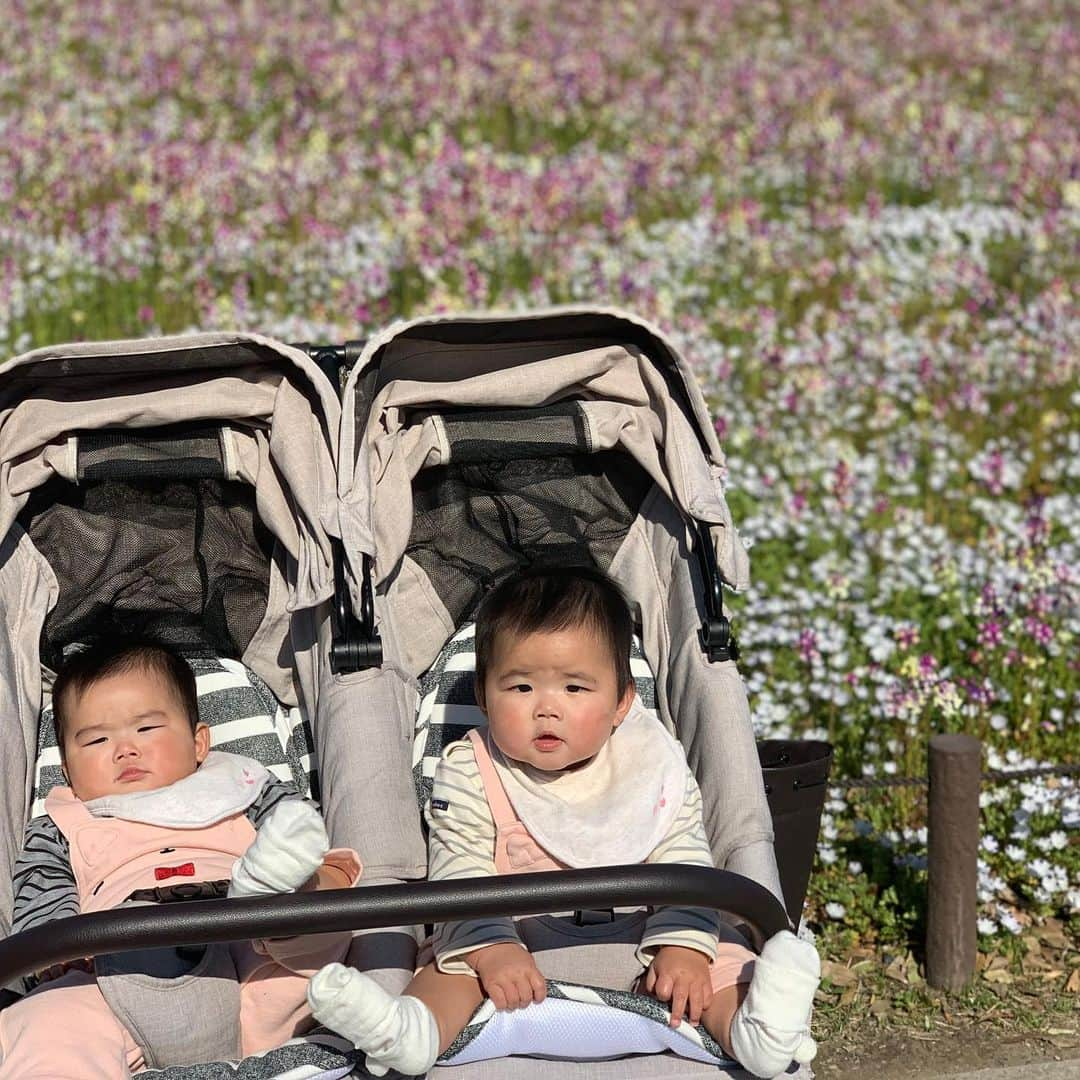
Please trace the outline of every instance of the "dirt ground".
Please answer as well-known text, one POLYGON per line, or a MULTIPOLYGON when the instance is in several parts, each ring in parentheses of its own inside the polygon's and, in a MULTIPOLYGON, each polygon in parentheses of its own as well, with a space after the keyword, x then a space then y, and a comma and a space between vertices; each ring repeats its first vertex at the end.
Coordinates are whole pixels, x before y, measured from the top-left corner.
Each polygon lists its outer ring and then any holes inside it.
POLYGON ((929 1037, 913 1032, 887 1031, 867 1034, 856 1046, 846 1041, 821 1044, 813 1068, 820 1080, 912 1080, 917 1077, 942 1077, 985 1068, 1011 1066, 1050 1061, 1076 1061, 1076 1075, 1080 1077, 1080 1039, 1067 1040, 1032 1035, 991 1032, 972 1026, 929 1037))
POLYGON ((1016 941, 1010 955, 979 954, 977 976, 961 991, 948 993, 927 987, 922 967, 911 954, 892 955, 867 948, 825 961, 815 1009, 814 1034, 820 1049, 813 1069, 821 1080, 905 1080, 942 1077, 985 1068, 1054 1061, 1076 1061, 1076 1075, 1080 1079, 1080 951, 1074 934, 1052 920, 1016 941))

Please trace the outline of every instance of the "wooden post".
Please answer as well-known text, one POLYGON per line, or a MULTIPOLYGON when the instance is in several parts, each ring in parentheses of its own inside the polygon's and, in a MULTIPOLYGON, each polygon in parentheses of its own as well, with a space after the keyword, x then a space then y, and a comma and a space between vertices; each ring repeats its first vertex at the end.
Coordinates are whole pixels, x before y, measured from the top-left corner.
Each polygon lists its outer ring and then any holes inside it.
POLYGON ((977 939, 976 918, 977 857, 980 833, 979 800, 981 772, 981 743, 971 735, 941 734, 929 739, 928 864, 927 982, 940 989, 959 989, 974 977, 977 939))

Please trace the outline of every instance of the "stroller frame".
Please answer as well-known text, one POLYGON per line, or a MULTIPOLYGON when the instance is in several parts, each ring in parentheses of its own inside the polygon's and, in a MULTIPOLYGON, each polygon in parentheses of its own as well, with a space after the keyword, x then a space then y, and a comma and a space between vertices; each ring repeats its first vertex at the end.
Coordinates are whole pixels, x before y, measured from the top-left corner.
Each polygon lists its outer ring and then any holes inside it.
MULTIPOLYGON (((790 801, 793 793, 810 791, 810 806, 797 809, 803 819, 798 842, 807 874, 790 898, 788 912, 766 888, 733 872, 679 866, 634 866, 491 878, 476 882, 400 884, 232 901, 223 907, 218 901, 197 901, 154 909, 116 910, 60 920, 0 941, 0 986, 48 965, 87 956, 157 946, 194 944, 296 934, 316 926, 321 930, 371 929, 501 914, 526 915, 558 910, 635 905, 680 904, 721 908, 750 924, 764 939, 791 925, 802 904, 828 771, 828 752, 800 753, 798 744, 762 746, 762 766, 775 776, 769 799, 776 793, 790 801)), ((336 674, 379 666, 383 653, 375 620, 371 559, 365 554, 354 577, 355 593, 350 588, 348 559, 339 540, 333 546, 335 590, 331 606, 331 668, 336 674)), ((698 521, 694 549, 705 588, 700 639, 709 662, 736 658, 738 654, 722 604, 721 576, 705 525, 698 521)), ((297 345, 340 393, 344 375, 381 343, 297 345)), ((673 394, 682 394, 684 407, 692 408, 681 380, 661 365, 673 394)), ((776 845, 779 865, 789 860, 778 828, 776 845)))

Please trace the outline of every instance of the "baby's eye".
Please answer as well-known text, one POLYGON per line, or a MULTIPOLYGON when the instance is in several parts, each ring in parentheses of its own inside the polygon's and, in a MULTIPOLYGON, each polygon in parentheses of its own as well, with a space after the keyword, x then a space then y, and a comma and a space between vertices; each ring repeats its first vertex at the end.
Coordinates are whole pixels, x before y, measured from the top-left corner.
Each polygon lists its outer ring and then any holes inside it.
POLYGON ((106 743, 106 738, 102 736, 89 741, 85 742, 81 744, 83 747, 87 747, 106 743))
POLYGON ((159 724, 152 725, 142 725, 136 730, 140 733, 146 732, 150 731, 155 730, 163 726, 159 724))
POLYGON ((586 692, 588 688, 575 684, 569 684, 566 688, 568 692, 572 694, 580 692, 586 692))
POLYGON ((531 685, 523 683, 521 684, 516 684, 509 689, 522 693, 527 693, 531 691, 531 685))

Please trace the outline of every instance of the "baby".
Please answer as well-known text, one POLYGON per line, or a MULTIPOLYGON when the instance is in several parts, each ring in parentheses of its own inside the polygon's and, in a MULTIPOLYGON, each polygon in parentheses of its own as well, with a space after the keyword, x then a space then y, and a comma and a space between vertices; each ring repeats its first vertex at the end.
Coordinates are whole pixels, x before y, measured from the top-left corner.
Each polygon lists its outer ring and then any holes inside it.
MULTIPOLYGON (((32 820, 16 866, 13 933, 67 916, 134 903, 223 896, 250 896, 353 884, 360 873, 354 852, 331 850, 319 812, 252 759, 210 750, 210 729, 199 721, 194 674, 184 660, 156 642, 104 642, 74 655, 63 666, 53 687, 53 708, 66 786, 52 790, 45 800, 46 815, 32 820)), ((350 941, 347 933, 201 947, 140 950, 66 964, 39 974, 37 988, 0 1014, 0 1078, 51 1076, 98 1078, 124 1077, 141 1068, 249 1055, 277 1046, 312 1025, 304 996, 310 974, 329 961, 342 959, 350 941)))
MULTIPOLYGON (((714 865, 703 824, 701 795, 678 742, 637 703, 629 663, 633 619, 617 586, 599 571, 577 568, 524 570, 502 583, 484 601, 476 625, 476 694, 488 727, 446 748, 436 772, 428 813, 430 880, 641 862, 714 865)), ((710 910, 663 906, 644 915, 635 964, 621 990, 633 985, 669 1004, 672 1025, 698 1022, 743 1066, 758 1076, 773 1077, 817 1052, 808 1025, 820 967, 814 948, 785 930, 769 940, 759 958, 710 910)), ((434 961, 419 970, 401 998, 388 995, 367 976, 334 963, 314 976, 307 996, 315 1017, 365 1050, 370 1072, 424 1073, 455 1039, 486 995, 500 1009, 524 1007, 545 997, 545 978, 512 919, 495 917, 438 926, 433 939, 434 961)), ((579 928, 566 941, 582 941, 579 928)))

